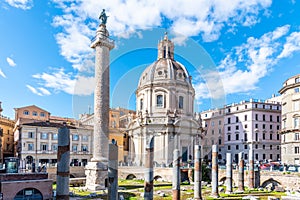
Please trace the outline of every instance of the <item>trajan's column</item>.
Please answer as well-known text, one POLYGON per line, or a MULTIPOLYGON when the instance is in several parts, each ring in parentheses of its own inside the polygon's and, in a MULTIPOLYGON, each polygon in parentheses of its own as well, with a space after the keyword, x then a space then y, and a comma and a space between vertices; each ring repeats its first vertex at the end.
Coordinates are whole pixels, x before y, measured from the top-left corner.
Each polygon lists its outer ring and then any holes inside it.
POLYGON ((96 37, 92 41, 91 48, 94 48, 96 50, 95 61, 95 80, 96 82, 94 94, 94 134, 92 139, 93 141, 93 156, 90 162, 86 166, 85 170, 86 178, 86 185, 87 189, 95 191, 97 190, 104 189, 108 182, 108 153, 109 146, 108 142, 109 126, 109 74, 110 73, 109 66, 110 59, 109 58, 110 49, 111 51, 114 47, 114 42, 109 39, 109 34, 106 28, 107 17, 104 8, 99 18, 101 23, 97 29, 96 33, 96 37))

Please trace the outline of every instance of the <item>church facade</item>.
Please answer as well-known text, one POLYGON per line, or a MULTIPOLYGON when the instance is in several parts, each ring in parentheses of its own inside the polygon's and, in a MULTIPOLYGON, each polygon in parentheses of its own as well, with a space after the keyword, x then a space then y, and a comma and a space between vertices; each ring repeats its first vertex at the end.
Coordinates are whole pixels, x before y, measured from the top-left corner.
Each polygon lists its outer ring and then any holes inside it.
POLYGON ((158 55, 157 60, 145 69, 140 78, 136 92, 136 118, 132 120, 128 125, 129 145, 129 161, 134 165, 143 166, 145 162, 146 149, 151 141, 154 141, 154 160, 156 165, 165 166, 169 166, 173 160, 173 153, 174 149, 180 149, 182 157, 182 162, 187 162, 193 158, 194 151, 193 149, 195 144, 200 144, 201 132, 201 118, 194 114, 194 102, 195 92, 191 82, 192 79, 187 70, 182 64, 174 60, 174 43, 165 35, 163 40, 158 43, 158 55))

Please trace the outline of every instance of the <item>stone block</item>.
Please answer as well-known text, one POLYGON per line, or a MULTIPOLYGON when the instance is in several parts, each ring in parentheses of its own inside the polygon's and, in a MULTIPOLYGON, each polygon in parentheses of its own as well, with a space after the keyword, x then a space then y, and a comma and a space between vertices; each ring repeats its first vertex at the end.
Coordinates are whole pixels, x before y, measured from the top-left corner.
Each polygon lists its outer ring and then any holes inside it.
POLYGON ((106 189, 107 185, 108 176, 108 172, 107 163, 101 162, 89 162, 85 169, 86 179, 86 186, 88 190, 95 191, 102 190, 106 189))
POLYGON ((277 192, 285 192, 284 188, 281 186, 275 186, 275 187, 274 191, 277 192))

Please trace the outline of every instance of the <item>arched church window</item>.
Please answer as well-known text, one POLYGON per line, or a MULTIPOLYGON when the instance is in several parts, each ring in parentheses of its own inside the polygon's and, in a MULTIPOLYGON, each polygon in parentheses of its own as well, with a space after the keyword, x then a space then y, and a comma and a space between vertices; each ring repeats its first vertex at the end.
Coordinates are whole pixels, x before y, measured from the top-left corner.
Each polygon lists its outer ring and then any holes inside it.
POLYGON ((157 95, 156 102, 157 107, 163 107, 163 95, 157 95))
POLYGON ((143 110, 143 99, 140 99, 140 110, 143 110))
POLYGON ((184 97, 183 96, 179 96, 179 104, 178 105, 179 109, 183 109, 184 97))

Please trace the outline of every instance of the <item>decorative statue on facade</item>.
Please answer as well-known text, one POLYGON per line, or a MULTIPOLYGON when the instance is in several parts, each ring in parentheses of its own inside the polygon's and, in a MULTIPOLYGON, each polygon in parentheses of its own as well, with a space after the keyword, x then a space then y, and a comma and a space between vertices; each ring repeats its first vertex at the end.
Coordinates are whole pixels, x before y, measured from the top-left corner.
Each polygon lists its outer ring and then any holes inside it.
POLYGON ((108 16, 106 15, 105 10, 106 9, 103 9, 99 17, 100 21, 101 19, 101 24, 102 24, 106 25, 108 16))

